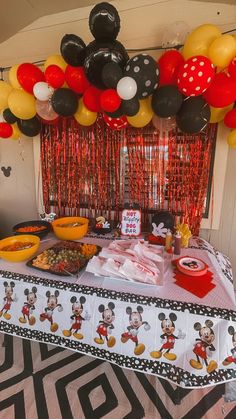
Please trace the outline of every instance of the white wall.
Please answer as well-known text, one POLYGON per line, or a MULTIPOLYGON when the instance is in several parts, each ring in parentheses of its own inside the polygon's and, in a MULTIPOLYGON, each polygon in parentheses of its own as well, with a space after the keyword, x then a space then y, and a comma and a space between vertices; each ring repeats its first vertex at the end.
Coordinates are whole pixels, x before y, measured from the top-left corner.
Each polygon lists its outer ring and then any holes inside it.
MULTIPOLYGON (((113 3, 119 11, 121 19, 121 29, 118 40, 124 44, 127 49, 160 45, 163 39, 163 35, 170 31, 175 22, 182 21, 188 24, 190 29, 204 23, 212 23, 218 25, 222 31, 236 28, 236 5, 228 5, 216 3, 205 3, 196 1, 184 0, 120 0, 113 3)), ((24 62, 42 60, 53 54, 59 53, 60 41, 65 33, 74 33, 83 38, 86 43, 93 41, 88 26, 88 17, 91 7, 87 7, 45 17, 38 20, 8 40, 0 45, 0 65, 4 67, 24 62)), ((23 163, 19 154, 19 144, 15 141, 0 140, 0 152, 1 166, 12 165, 12 176, 6 179, 0 171, 0 229, 6 230, 13 224, 22 219, 28 219, 36 215, 36 207, 34 189, 33 151, 31 140, 23 140, 22 145, 25 151, 25 159, 23 163), (6 224, 6 229, 3 225, 3 219, 6 224)), ((236 151, 230 149, 228 157, 228 163, 225 181, 224 198, 219 231, 202 231, 203 235, 209 239, 215 246, 230 256, 236 277, 236 253, 234 249, 236 244, 236 151)), ((151 52, 154 57, 159 53, 151 52)), ((221 138, 221 141, 226 141, 226 138, 221 138)))

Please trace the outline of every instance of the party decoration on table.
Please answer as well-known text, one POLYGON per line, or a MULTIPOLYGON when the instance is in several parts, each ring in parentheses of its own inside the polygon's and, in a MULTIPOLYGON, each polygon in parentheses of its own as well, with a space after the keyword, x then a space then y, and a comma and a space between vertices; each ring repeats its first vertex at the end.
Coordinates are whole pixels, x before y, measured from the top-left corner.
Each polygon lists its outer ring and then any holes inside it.
POLYGON ((95 225, 93 229, 94 232, 98 234, 106 234, 110 232, 111 230, 111 226, 110 222, 106 220, 106 218, 102 216, 98 216, 97 218, 96 216, 96 221, 95 225))
POLYGON ((233 326, 229 326, 228 328, 228 332, 232 337, 232 349, 230 350, 231 354, 230 356, 226 357, 224 361, 221 363, 225 366, 230 365, 232 363, 236 364, 236 332, 233 326))
POLYGON ((175 229, 180 233, 181 237, 181 247, 187 248, 189 245, 189 240, 192 236, 191 230, 189 228, 188 224, 187 224, 183 222, 180 224, 179 222, 175 227, 175 229))
POLYGON ((174 347, 176 338, 177 339, 185 339, 186 335, 181 329, 178 329, 178 335, 176 336, 174 335, 175 327, 175 322, 177 319, 177 317, 175 313, 171 313, 169 314, 169 318, 166 318, 166 314, 162 313, 158 314, 158 318, 161 322, 161 326, 163 334, 160 336, 162 344, 161 348, 160 349, 156 351, 152 351, 150 354, 152 358, 158 359, 162 357, 162 355, 167 359, 170 361, 174 361, 177 357, 175 353, 170 351, 175 348, 174 347))
POLYGON ((51 222, 56 218, 57 214, 53 212, 49 213, 43 213, 39 214, 40 219, 48 222, 51 222))
POLYGON ((141 326, 144 326, 144 331, 149 331, 151 328, 150 324, 142 319, 143 307, 141 306, 137 306, 136 310, 129 307, 126 308, 126 313, 128 314, 129 318, 129 326, 127 326, 127 332, 122 333, 121 337, 121 341, 122 343, 126 343, 129 339, 133 341, 135 344, 134 354, 137 355, 141 355, 145 350, 145 346, 144 344, 139 342, 138 337, 139 330, 141 326))
POLYGON ((33 286, 31 290, 31 292, 28 288, 24 290, 24 295, 26 296, 27 300, 28 301, 25 301, 23 306, 22 309, 22 315, 19 319, 20 323, 24 323, 23 324, 28 322, 30 326, 34 325, 36 321, 36 319, 33 315, 33 311, 35 310, 35 304, 37 301, 37 287, 33 286))
POLYGON ((152 233, 148 235, 148 239, 150 243, 162 245, 165 245, 165 240, 168 229, 171 232, 175 231, 174 230, 174 216, 169 211, 161 210, 163 211, 158 211, 152 218, 152 233))
POLYGON ((2 166, 1 169, 1 170, 3 173, 5 177, 10 177, 11 172, 12 168, 10 166, 6 167, 2 166))
POLYGON ((51 291, 46 291, 47 303, 46 307, 44 309, 44 313, 43 311, 40 315, 40 321, 43 322, 47 319, 50 323, 50 331, 52 332, 56 332, 58 328, 58 324, 57 323, 53 321, 53 317, 54 311, 56 308, 59 312, 63 311, 63 307, 58 301, 58 297, 60 293, 58 290, 55 290, 54 293, 49 292, 51 291))
POLYGON ((194 276, 202 276, 206 274, 208 267, 208 265, 203 261, 197 258, 185 256, 186 257, 179 258, 177 261, 176 266, 179 271, 187 275, 194 276))
POLYGON ((214 323, 210 320, 207 319, 203 325, 198 322, 194 324, 194 330, 199 331, 199 338, 194 339, 196 342, 194 346, 193 352, 196 356, 196 360, 191 358, 190 365, 195 369, 202 369, 204 364, 206 368, 207 373, 209 374, 216 370, 218 366, 217 362, 214 360, 209 360, 212 356, 215 349, 213 343, 215 339, 215 334, 213 330, 214 323))
POLYGON ((139 209, 131 208, 132 207, 125 209, 122 211, 121 222, 121 233, 122 235, 131 236, 139 236, 141 232, 141 212, 139 209))
POLYGON ((114 328, 115 312, 114 313, 115 305, 113 302, 109 302, 106 308, 103 304, 99 305, 98 310, 102 315, 102 320, 99 321, 99 324, 96 331, 98 333, 99 337, 94 337, 94 342, 100 345, 105 343, 104 342, 104 337, 105 339, 108 347, 112 347, 114 346, 116 342, 116 338, 113 336, 109 336, 109 339, 107 334, 111 335, 114 328))
POLYGON ((16 296, 14 296, 14 291, 15 283, 12 281, 9 283, 5 281, 3 284, 4 285, 5 295, 3 298, 3 306, 1 310, 0 311, 0 318, 3 316, 5 320, 9 320, 11 319, 11 315, 9 312, 10 309, 13 302, 16 301, 16 296))
POLYGON ((178 230, 174 235, 174 254, 176 255, 180 255, 181 253, 181 236, 178 230))
POLYGON ((82 295, 78 300, 76 296, 72 296, 70 300, 72 304, 72 314, 70 318, 73 322, 70 328, 68 329, 63 330, 63 334, 65 337, 69 337, 73 334, 75 338, 80 340, 83 339, 83 334, 78 331, 80 331, 82 326, 82 322, 90 320, 91 316, 89 314, 87 310, 86 309, 84 314, 83 315, 84 307, 84 303, 86 302, 86 298, 82 295))

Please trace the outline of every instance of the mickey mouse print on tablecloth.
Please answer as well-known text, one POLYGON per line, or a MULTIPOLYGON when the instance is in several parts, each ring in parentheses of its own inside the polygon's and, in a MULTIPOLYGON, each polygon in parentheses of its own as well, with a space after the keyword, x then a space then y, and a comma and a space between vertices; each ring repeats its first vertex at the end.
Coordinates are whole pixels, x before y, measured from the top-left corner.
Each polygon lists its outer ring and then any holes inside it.
POLYGON ((178 333, 179 332, 177 336, 174 335, 175 327, 175 323, 174 323, 177 319, 177 317, 175 313, 170 313, 168 318, 165 317, 167 316, 163 313, 158 314, 158 318, 161 322, 161 326, 163 333, 160 337, 161 339, 162 345, 160 349, 156 351, 152 351, 150 354, 153 358, 157 359, 161 357, 162 355, 167 359, 170 361, 174 361, 177 357, 175 353, 170 351, 174 348, 176 338, 177 339, 184 339, 186 335, 187 334, 183 333, 181 329, 178 329, 178 333))
POLYGON ((231 355, 227 356, 223 362, 223 365, 226 366, 227 366, 232 363, 236 364, 236 331, 233 326, 229 326, 228 328, 228 332, 232 337, 232 346, 233 346, 231 350, 231 355))
POLYGON ((55 290, 54 294, 53 294, 49 291, 46 292, 47 301, 47 305, 44 310, 44 312, 40 314, 40 321, 44 321, 47 319, 50 323, 51 324, 50 328, 51 332, 56 332, 58 328, 58 324, 57 323, 53 321, 53 313, 56 308, 57 308, 59 312, 64 310, 63 309, 62 305, 58 302, 59 291, 55 290))
POLYGON ((32 315, 34 310, 35 310, 35 304, 37 300, 37 294, 36 296, 37 290, 38 289, 34 286, 33 285, 31 292, 28 288, 26 289, 25 289, 24 293, 27 298, 27 301, 25 301, 23 306, 22 309, 22 315, 19 319, 20 322, 22 323, 26 323, 28 319, 29 326, 30 325, 34 325, 36 321, 35 317, 32 315))
POLYGON ((142 320, 143 307, 141 306, 137 306, 137 309, 133 311, 131 307, 127 307, 126 310, 127 315, 128 313, 129 319, 129 326, 127 326, 127 332, 122 333, 121 337, 121 341, 122 343, 126 343, 129 339, 133 341, 135 343, 134 354, 137 355, 141 355, 145 350, 145 346, 143 343, 139 343, 138 338, 138 336, 139 328, 144 325, 144 330, 147 331, 151 328, 148 322, 142 320))
POLYGON ((102 315, 102 320, 100 320, 96 330, 99 336, 94 338, 95 343, 100 344, 104 344, 104 337, 105 339, 109 348, 110 346, 110 348, 114 346, 116 342, 116 340, 114 336, 111 335, 112 334, 112 329, 114 329, 114 325, 113 323, 115 319, 115 315, 114 311, 115 305, 113 302, 109 302, 107 307, 106 309, 104 305, 103 304, 99 305, 98 310, 102 315), (108 335, 110 335, 109 337, 108 339, 108 335))
POLYGON ((6 320, 10 320, 11 319, 11 315, 9 312, 10 309, 13 302, 16 301, 16 297, 14 297, 14 291, 15 283, 12 281, 9 283, 5 281, 3 284, 5 288, 5 296, 3 299, 3 306, 0 312, 0 317, 3 316, 6 320))
POLYGON ((82 326, 82 322, 88 320, 90 320, 91 316, 89 315, 87 311, 85 311, 85 313, 82 317, 82 314, 84 310, 84 306, 83 306, 87 299, 83 296, 80 297, 78 301, 76 296, 72 296, 70 300, 72 304, 72 315, 70 318, 72 322, 70 329, 67 329, 63 330, 63 335, 67 337, 70 337, 73 333, 73 336, 77 339, 83 339, 83 334, 79 332, 82 326))
POLYGON ((210 320, 206 320, 204 325, 202 325, 198 322, 194 324, 194 329, 199 332, 199 338, 195 339, 196 343, 194 346, 193 351, 196 356, 196 359, 191 359, 190 364, 193 368, 199 370, 203 368, 203 364, 205 364, 207 372, 211 373, 217 369, 218 365, 215 360, 209 360, 215 350, 213 343, 215 339, 215 334, 212 328, 214 323, 210 320))

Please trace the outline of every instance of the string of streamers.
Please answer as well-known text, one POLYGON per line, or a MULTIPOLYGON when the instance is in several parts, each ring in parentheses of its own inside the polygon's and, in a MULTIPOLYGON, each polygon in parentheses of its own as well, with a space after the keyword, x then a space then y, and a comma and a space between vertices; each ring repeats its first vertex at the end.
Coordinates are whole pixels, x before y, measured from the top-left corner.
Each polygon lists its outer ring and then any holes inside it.
POLYGON ((68 215, 80 215, 92 218, 101 215, 119 222, 121 212, 125 203, 138 203, 142 209, 143 225, 149 227, 151 214, 159 209, 165 208, 174 213, 182 214, 190 226, 193 233, 198 234, 204 208, 209 177, 211 159, 217 129, 215 124, 210 124, 205 132, 194 136, 184 135, 163 125, 159 130, 150 125, 140 130, 129 127, 125 130, 117 131, 109 129, 101 116, 91 128, 85 128, 78 125, 74 119, 63 118, 55 125, 43 125, 41 132, 41 148, 43 191, 43 197, 46 212, 55 211, 59 216, 68 215))

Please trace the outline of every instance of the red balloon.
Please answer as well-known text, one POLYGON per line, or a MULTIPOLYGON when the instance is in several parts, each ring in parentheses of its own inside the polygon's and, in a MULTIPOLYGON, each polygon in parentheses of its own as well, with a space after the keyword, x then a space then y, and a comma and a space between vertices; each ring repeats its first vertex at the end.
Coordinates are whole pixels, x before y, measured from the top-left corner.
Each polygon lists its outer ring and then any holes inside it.
POLYGON ((4 122, 0 122, 0 137, 3 138, 7 138, 11 137, 11 136, 13 133, 13 129, 11 125, 11 124, 4 122))
POLYGON ((93 112, 99 112, 101 109, 100 102, 100 98, 101 94, 103 91, 91 85, 85 90, 83 97, 83 100, 84 104, 87 108, 89 110, 93 112))
POLYGON ((228 73, 229 73, 231 77, 236 78, 236 56, 231 62, 228 67, 228 73))
POLYGON ((224 73, 217 73, 215 76, 213 81, 210 86, 204 94, 205 99, 210 106, 221 108, 229 105, 236 100, 236 80, 224 73))
POLYGON ((90 84, 85 74, 84 68, 82 67, 74 67, 69 65, 66 67, 65 74, 65 79, 69 87, 70 88, 74 91, 79 94, 83 94, 90 84))
POLYGON ((43 81, 45 81, 45 77, 43 72, 35 65, 30 63, 23 63, 18 67, 17 72, 17 78, 19 83, 27 93, 33 94, 33 88, 36 83, 43 81))
POLYGON ((102 109, 106 112, 114 112, 120 107, 121 103, 121 99, 115 89, 108 89, 103 91, 100 97, 100 104, 102 109))
POLYGON ((205 92, 208 89, 214 78, 215 74, 214 66, 208 58, 204 56, 195 56, 188 59, 179 69, 177 82, 180 92, 187 96, 198 96, 205 92))
POLYGON ((47 67, 45 71, 45 79, 48 84, 52 87, 56 89, 62 87, 65 82, 65 74, 64 72, 59 66, 55 65, 51 65, 47 67))
POLYGON ((119 118, 112 118, 105 114, 103 116, 105 122, 108 127, 114 130, 120 130, 125 128, 128 124, 128 122, 126 116, 123 116, 119 118))
POLYGON ((180 52, 176 50, 171 50, 167 51, 160 57, 158 61, 160 72, 160 77, 159 84, 160 86, 165 85, 176 85, 177 83, 177 77, 179 69, 180 66, 184 63, 184 59, 180 52))
POLYGON ((224 121, 225 125, 229 128, 231 128, 235 129, 236 127, 236 108, 235 108, 231 110, 225 115, 224 121))

